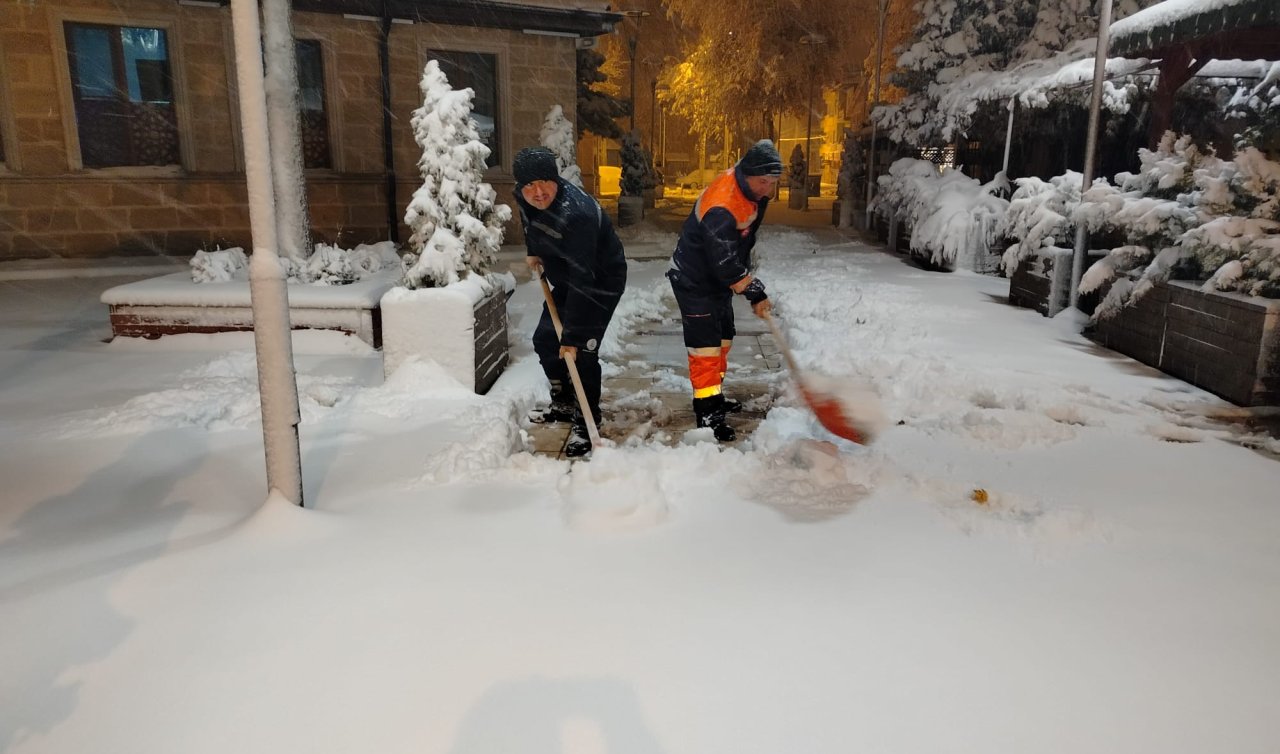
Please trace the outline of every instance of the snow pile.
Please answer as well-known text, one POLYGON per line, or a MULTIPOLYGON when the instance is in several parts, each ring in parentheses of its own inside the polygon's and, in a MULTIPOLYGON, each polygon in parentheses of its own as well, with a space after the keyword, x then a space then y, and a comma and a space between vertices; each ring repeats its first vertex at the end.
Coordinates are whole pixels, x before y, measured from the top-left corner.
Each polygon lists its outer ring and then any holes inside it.
POLYGON ((1239 152, 1228 162, 1198 148, 1189 137, 1167 132, 1156 150, 1139 150, 1142 167, 1138 174, 1120 173, 1115 187, 1100 181, 1085 194, 1074 217, 1092 232, 1109 231, 1122 235, 1125 241, 1092 266, 1081 281, 1081 292, 1089 292, 1116 278, 1094 315, 1107 318, 1176 273, 1191 279, 1207 278, 1206 288, 1238 291, 1249 295, 1280 297, 1280 167, 1251 146, 1239 152))
POLYGON ((490 149, 481 142, 471 111, 474 94, 472 89, 453 90, 435 59, 427 62, 420 85, 425 103, 412 114, 411 122, 415 138, 423 152, 418 164, 423 180, 406 209, 405 222, 412 232, 409 243, 414 252, 405 256, 406 283, 410 288, 446 286, 474 272, 486 272, 494 262, 503 239, 503 225, 512 217, 510 207, 496 202, 496 191, 482 179, 490 149))
POLYGON ((979 272, 992 270, 990 251, 1010 203, 996 194, 1007 190, 1008 185, 1001 173, 988 184, 981 184, 955 168, 939 172, 932 162, 904 157, 892 164, 888 173, 877 178, 881 189, 875 200, 875 212, 884 215, 896 215, 911 226, 911 250, 929 258, 934 265, 957 266, 979 272))
POLYGON ((573 185, 582 188, 581 170, 576 161, 577 141, 575 137, 573 124, 564 116, 562 107, 557 104, 552 107, 544 120, 540 134, 540 143, 555 153, 559 174, 562 178, 573 185))
POLYGON ((191 275, 192 281, 196 283, 208 283, 238 281, 248 280, 248 260, 242 248, 236 247, 229 249, 217 249, 213 251, 197 250, 190 259, 191 275))

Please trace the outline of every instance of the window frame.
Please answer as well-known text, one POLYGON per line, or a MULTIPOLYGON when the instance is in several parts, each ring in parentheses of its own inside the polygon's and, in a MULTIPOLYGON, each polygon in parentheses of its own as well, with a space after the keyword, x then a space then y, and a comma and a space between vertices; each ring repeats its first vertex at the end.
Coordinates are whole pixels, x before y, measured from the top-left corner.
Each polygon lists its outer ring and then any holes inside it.
POLYGON ((151 15, 137 15, 108 12, 50 12, 49 21, 57 83, 62 110, 61 116, 68 167, 71 171, 102 175, 137 175, 141 176, 178 175, 186 173, 194 162, 189 109, 186 96, 187 84, 182 52, 182 36, 177 18, 151 15), (178 163, 173 165, 157 165, 89 167, 84 164, 75 107, 74 89, 66 38, 67 24, 84 24, 116 27, 155 28, 165 31, 178 142, 178 163))
POLYGON ((7 174, 20 172, 21 168, 20 156, 16 131, 16 123, 13 116, 13 109, 9 95, 8 76, 4 46, 0 44, 0 148, 2 148, 2 157, 0 157, 0 174, 7 174))
MULTIPOLYGON (((500 159, 495 165, 486 167, 484 177, 488 179, 511 179, 511 162, 513 158, 509 71, 508 48, 499 45, 480 43, 468 43, 432 38, 421 40, 419 48, 419 80, 428 60, 433 60, 432 51, 493 55, 495 62, 495 85, 497 89, 495 99, 496 113, 495 124, 500 133, 497 140, 500 151, 500 159)), ((421 107, 421 95, 419 91, 414 98, 421 107)))
MULTIPOLYGON (((304 168, 304 172, 314 174, 333 174, 342 173, 344 169, 342 142, 342 100, 336 88, 337 66, 333 42, 328 36, 319 33, 301 32, 295 28, 293 34, 295 46, 300 42, 312 42, 319 45, 323 79, 324 112, 329 144, 329 167, 304 168)), ((299 103, 298 114, 301 119, 302 109, 299 103)), ((299 128, 299 136, 301 139, 301 122, 299 128)))

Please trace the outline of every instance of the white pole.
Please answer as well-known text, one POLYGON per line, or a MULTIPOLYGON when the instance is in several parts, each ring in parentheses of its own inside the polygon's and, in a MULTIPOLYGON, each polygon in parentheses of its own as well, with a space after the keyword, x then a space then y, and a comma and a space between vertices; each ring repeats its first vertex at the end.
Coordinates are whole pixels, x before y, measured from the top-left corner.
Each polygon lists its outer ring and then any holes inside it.
POLYGON ((1007 106, 1009 113, 1008 117, 1002 167, 1002 173, 1007 181, 1011 148, 1011 143, 1016 103, 1016 98, 1011 98, 1007 106))
MULTIPOLYGON (((1083 170, 1082 194, 1090 189, 1093 181, 1098 138, 1098 127, 1109 46, 1109 29, 1111 22, 1112 0, 1101 0, 1099 26, 1088 127, 1085 160, 1083 170)), ((1080 279, 1083 275, 1086 253, 1087 231, 1081 222, 1076 229, 1069 299, 1071 308, 1078 305, 1080 279)), ((1050 307, 1055 305, 1051 300, 1050 307)))
MULTIPOLYGON (((878 7, 876 38, 877 46, 872 110, 879 105, 884 38, 884 29, 886 21, 889 0, 879 0, 878 7)), ((865 218, 867 230, 872 229, 872 203, 875 174, 877 125, 872 118, 872 130, 870 147, 867 165, 868 178, 867 184, 865 218)))
POLYGON ((288 297, 284 271, 273 245, 277 243, 262 60, 260 25, 256 0, 231 0, 238 88, 253 249, 250 267, 250 288, 264 440, 268 491, 278 492, 297 505, 303 504, 298 428, 300 420, 290 329, 288 297))
POLYGON ((300 264, 309 255, 307 211, 299 112, 299 89, 295 43, 293 38, 289 0, 262 0, 262 10, 266 67, 265 86, 276 219, 280 253, 300 264))

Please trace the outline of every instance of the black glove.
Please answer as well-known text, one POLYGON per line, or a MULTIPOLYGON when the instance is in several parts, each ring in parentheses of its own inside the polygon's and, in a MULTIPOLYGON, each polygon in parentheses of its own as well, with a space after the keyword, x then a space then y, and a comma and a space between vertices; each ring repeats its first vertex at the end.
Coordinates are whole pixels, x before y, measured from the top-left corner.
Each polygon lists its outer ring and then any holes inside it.
POLYGON ((742 294, 753 306, 768 298, 764 284, 759 278, 753 278, 751 282, 743 289, 742 294))

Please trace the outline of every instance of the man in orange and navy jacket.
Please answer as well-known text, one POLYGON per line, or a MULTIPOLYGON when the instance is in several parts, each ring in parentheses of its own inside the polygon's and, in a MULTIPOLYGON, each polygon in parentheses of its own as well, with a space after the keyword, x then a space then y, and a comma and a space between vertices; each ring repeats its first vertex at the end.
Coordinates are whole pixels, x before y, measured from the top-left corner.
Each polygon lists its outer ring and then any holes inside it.
POLYGON ((721 388, 735 331, 732 303, 733 294, 741 294, 749 301, 756 316, 767 317, 772 307, 762 282, 750 273, 750 255, 769 200, 782 172, 782 159, 771 141, 763 139, 750 147, 733 169, 724 172, 707 186, 684 224, 667 272, 681 313, 697 426, 711 428, 717 441, 726 442, 736 439, 736 431, 726 423, 726 414, 741 409, 740 403, 726 400, 721 388))

